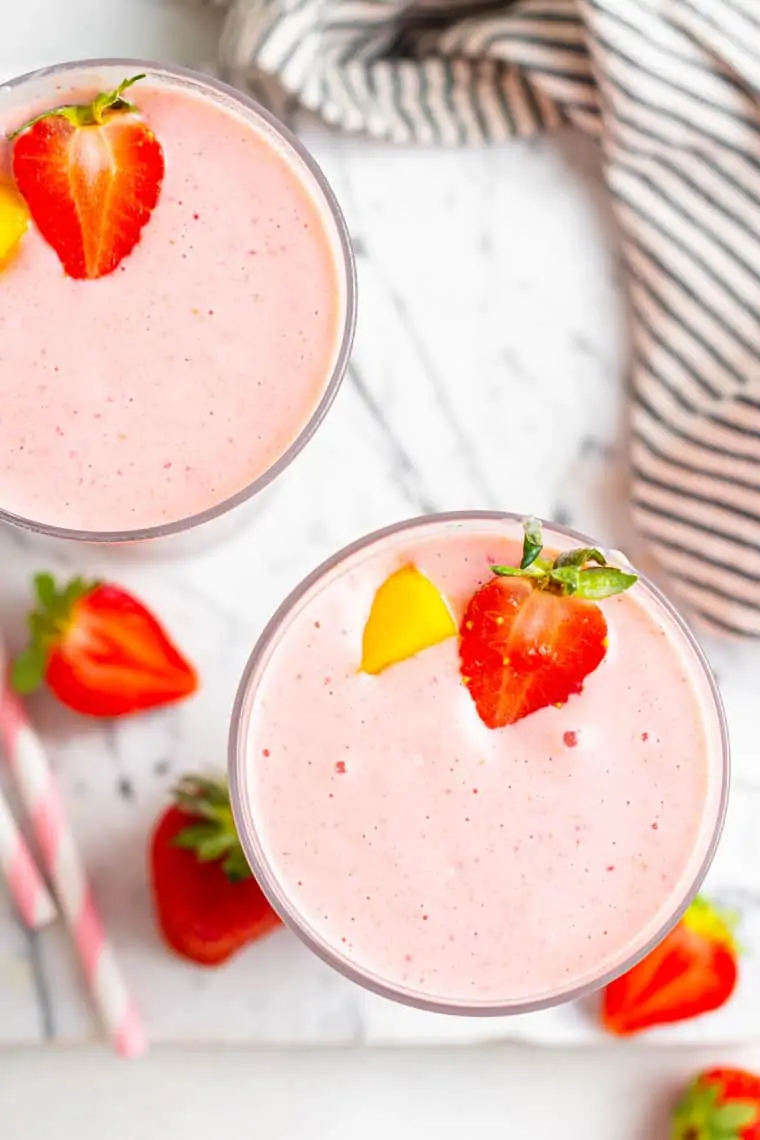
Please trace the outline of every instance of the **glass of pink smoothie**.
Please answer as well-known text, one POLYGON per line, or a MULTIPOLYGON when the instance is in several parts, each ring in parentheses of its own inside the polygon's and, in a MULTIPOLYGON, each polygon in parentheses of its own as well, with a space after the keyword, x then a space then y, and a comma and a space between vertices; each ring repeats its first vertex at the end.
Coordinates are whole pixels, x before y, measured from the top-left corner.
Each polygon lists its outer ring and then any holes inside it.
POLYGON ((0 276, 0 520, 58 537, 108 543, 162 538, 215 519, 252 498, 281 474, 315 432, 337 393, 349 358, 355 319, 355 271, 346 224, 325 177, 300 142, 268 112, 245 95, 213 79, 179 68, 127 60, 97 60, 70 63, 21 77, 0 88, 0 188, 14 185, 10 134, 38 114, 65 104, 84 104, 137 73, 146 73, 127 94, 163 149, 165 170, 158 200, 136 245, 112 273, 90 280, 73 279, 33 221, 0 276))
MULTIPOLYGON (((424 1009, 463 1015, 501 1015, 531 1011, 588 994, 629 968, 663 938, 693 899, 714 855, 726 808, 729 756, 722 706, 706 661, 688 628, 665 598, 642 577, 628 591, 598 603, 606 620, 605 656, 577 694, 495 730, 481 720, 460 669, 458 634, 446 637, 373 674, 362 670, 364 629, 380 586, 402 568, 414 567, 439 591, 457 632, 471 596, 492 577, 491 565, 520 565, 521 520, 508 514, 470 512, 411 520, 372 534, 335 555, 311 574, 280 606, 251 655, 238 692, 230 736, 230 779, 236 822, 251 867, 278 913, 311 949, 345 975, 378 994, 424 1009)), ((543 539, 552 553, 596 545, 585 537, 547 523, 543 539)), ((621 556, 608 558, 629 570, 621 556)))

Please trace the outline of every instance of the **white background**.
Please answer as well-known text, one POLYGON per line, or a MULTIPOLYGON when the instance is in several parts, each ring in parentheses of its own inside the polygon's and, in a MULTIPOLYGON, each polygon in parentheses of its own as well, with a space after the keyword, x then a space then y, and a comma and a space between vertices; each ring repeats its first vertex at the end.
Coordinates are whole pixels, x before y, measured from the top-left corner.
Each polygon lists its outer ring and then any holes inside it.
MULTIPOLYGON (((745 1053, 635 1047, 539 1051, 516 1045, 465 1049, 275 1051, 235 1049, 154 1049, 146 1059, 129 1064, 117 1061, 105 1050, 64 1048, 0 1052, 0 1135, 3 1140, 46 1140, 53 1138, 128 1140, 191 1140, 219 1132, 228 1137, 241 1132, 274 1140, 327 1140, 423 1137, 503 1137, 507 1140, 652 1140, 667 1136, 667 1107, 682 1082, 700 1065, 732 1061, 760 1066, 760 1048, 745 1053)), ((7 73, 58 59, 112 54, 175 59, 189 63, 211 58, 218 22, 214 13, 194 11, 179 0, 1 0, 0 64, 7 73)))

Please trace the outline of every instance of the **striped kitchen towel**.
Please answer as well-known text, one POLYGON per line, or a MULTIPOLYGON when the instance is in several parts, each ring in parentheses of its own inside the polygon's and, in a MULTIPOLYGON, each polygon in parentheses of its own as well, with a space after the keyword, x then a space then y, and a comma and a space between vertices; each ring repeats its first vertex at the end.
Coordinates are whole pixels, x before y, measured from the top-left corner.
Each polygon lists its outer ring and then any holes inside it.
POLYGON ((230 6, 220 54, 226 75, 261 92, 274 82, 280 92, 344 130, 368 132, 391 142, 457 145, 492 142, 572 123, 600 140, 619 224, 633 318, 632 494, 636 521, 686 602, 707 624, 724 633, 760 637, 760 0, 527 0, 475 3, 458 0, 237 0, 230 6))

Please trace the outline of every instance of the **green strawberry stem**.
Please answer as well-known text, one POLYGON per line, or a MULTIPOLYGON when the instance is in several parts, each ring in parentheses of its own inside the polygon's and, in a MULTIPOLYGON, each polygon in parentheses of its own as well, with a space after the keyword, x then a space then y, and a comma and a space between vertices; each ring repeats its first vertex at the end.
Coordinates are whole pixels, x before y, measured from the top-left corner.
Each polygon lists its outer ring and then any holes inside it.
POLYGON ((553 560, 541 557, 543 546, 542 526, 539 520, 530 517, 523 520, 524 538, 520 567, 497 565, 490 567, 496 576, 528 577, 537 588, 561 595, 596 601, 624 592, 638 580, 638 576, 609 565, 601 551, 596 548, 579 548, 561 553, 553 560), (596 562, 596 567, 587 565, 596 562))
POLYGON ((721 944, 738 956, 743 949, 735 937, 735 932, 741 918, 738 912, 717 906, 702 895, 698 895, 693 901, 684 915, 682 921, 689 930, 712 942, 721 944))
POLYGON ((39 573, 33 579, 37 605, 28 616, 29 640, 26 647, 13 661, 10 677, 12 689, 21 695, 26 695, 35 691, 43 682, 50 654, 66 633, 72 620, 74 607, 82 599, 88 596, 99 585, 99 581, 89 581, 77 576, 61 589, 50 573, 39 573))
POLYGON ((140 80, 146 78, 145 74, 139 74, 124 80, 113 90, 101 93, 88 104, 79 104, 65 105, 43 112, 25 123, 16 130, 6 136, 8 141, 12 141, 19 135, 39 122, 52 116, 60 116, 66 118, 74 127, 81 127, 102 125, 110 114, 136 112, 137 107, 124 98, 124 92, 140 80))
POLYGON ((523 521, 524 535, 523 551, 520 565, 521 569, 529 569, 540 555, 543 545, 542 527, 540 521, 530 516, 523 521))
POLYGON ((252 875, 244 855, 235 827, 227 783, 192 774, 182 778, 174 790, 175 806, 188 815, 191 821, 174 839, 174 845, 194 852, 198 861, 203 863, 220 861, 227 876, 233 882, 242 881, 252 875))

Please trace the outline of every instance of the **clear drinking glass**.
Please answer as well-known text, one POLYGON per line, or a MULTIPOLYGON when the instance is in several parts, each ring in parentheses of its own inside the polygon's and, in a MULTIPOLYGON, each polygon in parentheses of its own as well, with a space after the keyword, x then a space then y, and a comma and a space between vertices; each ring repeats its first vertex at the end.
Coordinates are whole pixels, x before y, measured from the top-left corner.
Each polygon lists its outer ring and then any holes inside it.
MULTIPOLYGON (((128 75, 145 72, 148 77, 175 88, 189 90, 232 109, 252 122, 261 135, 270 138, 298 175, 316 205, 331 246, 338 275, 340 325, 332 360, 320 400, 301 430, 271 466, 245 487, 214 505, 189 516, 162 524, 125 530, 111 530, 105 517, 101 529, 85 531, 47 524, 43 520, 18 516, 0 506, 0 520, 43 536, 89 543, 132 544, 173 538, 202 526, 202 542, 232 532, 245 518, 239 508, 249 504, 283 474, 316 431, 331 406, 343 378, 350 355, 356 319, 356 272, 347 226, 336 199, 322 171, 301 142, 267 110, 245 94, 216 79, 179 67, 132 59, 111 58, 68 62, 24 75, 0 85, 0 109, 17 103, 57 106, 61 101, 61 87, 112 90, 128 75)), ((185 545, 174 543, 171 547, 183 552, 185 545)))
MULTIPOLYGON (((416 535, 426 537, 476 529, 517 541, 521 538, 521 521, 516 515, 472 511, 410 519, 371 534, 335 554, 315 570, 286 598, 269 622, 253 650, 241 680, 232 716, 229 746, 229 773, 233 807, 240 838, 251 868, 270 901, 283 920, 314 953, 351 980, 380 995, 427 1011, 472 1016, 498 1016, 530 1012, 586 996, 627 970, 650 951, 677 922, 696 895, 715 853, 725 817, 729 780, 729 743, 721 700, 704 655, 686 624, 668 601, 648 580, 641 578, 636 588, 660 627, 675 638, 693 677, 709 738, 709 801, 685 871, 674 893, 662 903, 667 913, 658 908, 656 919, 630 955, 611 970, 590 971, 580 984, 529 995, 523 1000, 450 1000, 412 985, 404 986, 365 967, 316 930, 300 909, 286 881, 271 858, 259 824, 252 777, 255 751, 250 729, 258 688, 282 636, 323 585, 360 566, 363 560, 411 540, 416 535)), ((547 522, 544 528, 546 547, 561 551, 573 547, 599 547, 593 539, 547 522)), ((293 716, 308 719, 309 711, 302 701, 293 708, 293 716)), ((609 561, 628 567, 627 558, 613 551, 609 561)), ((519 953, 505 932, 504 954, 519 953)))

